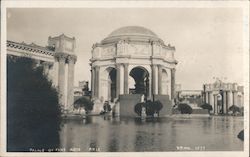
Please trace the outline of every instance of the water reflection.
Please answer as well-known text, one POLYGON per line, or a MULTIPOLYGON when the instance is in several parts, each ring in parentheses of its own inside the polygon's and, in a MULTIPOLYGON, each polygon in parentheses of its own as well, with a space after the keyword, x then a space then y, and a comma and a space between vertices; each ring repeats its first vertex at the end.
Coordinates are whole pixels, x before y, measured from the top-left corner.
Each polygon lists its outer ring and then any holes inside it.
POLYGON ((204 146, 208 150, 219 150, 223 151, 228 150, 243 150, 243 142, 238 139, 237 135, 243 128, 243 117, 222 117, 200 118, 146 118, 144 121, 139 118, 132 118, 128 119, 120 118, 114 118, 110 116, 94 116, 92 117, 87 117, 83 120, 75 120, 65 121, 60 133, 61 138, 61 147, 66 149, 66 151, 70 151, 71 148, 80 148, 80 151, 86 152, 91 151, 111 152, 132 151, 177 151, 177 146, 187 146, 193 149, 198 146, 204 146))

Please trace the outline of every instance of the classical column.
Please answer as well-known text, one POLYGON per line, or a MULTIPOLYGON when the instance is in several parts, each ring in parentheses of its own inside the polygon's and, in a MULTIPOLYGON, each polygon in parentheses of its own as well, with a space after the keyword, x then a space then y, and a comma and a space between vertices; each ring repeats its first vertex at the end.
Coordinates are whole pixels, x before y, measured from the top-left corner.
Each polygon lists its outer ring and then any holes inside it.
POLYGON ((49 72, 49 66, 50 66, 48 62, 44 62, 42 63, 43 67, 43 72, 45 76, 48 76, 49 72))
POLYGON ((226 114, 227 112, 227 96, 226 91, 223 91, 223 113, 226 114))
POLYGON ((99 94, 100 88, 99 90, 100 86, 99 88, 100 82, 100 78, 99 80, 100 73, 99 75, 100 71, 100 67, 98 66, 96 66, 95 69, 95 90, 94 88, 95 93, 95 97, 99 98, 99 94))
POLYGON ((59 98, 59 102, 64 108, 65 106, 65 91, 64 93, 65 89, 65 63, 67 56, 65 53, 56 53, 55 56, 58 60, 59 62, 59 66, 58 81, 59 98))
POLYGON ((217 116, 218 112, 217 99, 217 94, 215 94, 214 97, 214 114, 216 114, 217 116))
POLYGON ((161 95, 162 93, 162 66, 160 65, 158 65, 158 94, 161 95))
POLYGON ((205 104, 206 102, 207 104, 209 100, 207 99, 209 99, 208 95, 209 97, 208 92, 208 91, 205 92, 206 98, 205 104))
POLYGON ((237 92, 235 91, 233 91, 233 105, 237 106, 237 92))
POLYGON ((232 91, 228 91, 227 97, 228 101, 228 108, 233 105, 233 101, 231 100, 233 100, 232 95, 232 91))
POLYGON ((152 65, 152 89, 153 93, 151 94, 158 94, 157 85, 157 65, 152 65))
POLYGON ((174 68, 172 69, 171 70, 171 99, 174 99, 175 97, 175 75, 176 69, 174 68))
POLYGON ((212 90, 209 94, 209 104, 213 107, 213 111, 214 109, 213 105, 214 107, 214 98, 212 90))
POLYGON ((94 98, 95 96, 95 84, 96 86, 95 81, 95 76, 96 72, 95 71, 95 67, 92 66, 91 71, 91 97, 94 98))
POLYGON ((77 57, 74 55, 69 55, 67 59, 68 61, 68 85, 67 94, 68 92, 67 97, 67 108, 73 107, 72 106, 74 102, 74 68, 77 57))
POLYGON ((121 65, 120 64, 116 64, 116 97, 118 98, 120 94, 120 67, 121 65))
POLYGON ((124 66, 124 94, 129 94, 128 83, 128 63, 125 63, 124 66))

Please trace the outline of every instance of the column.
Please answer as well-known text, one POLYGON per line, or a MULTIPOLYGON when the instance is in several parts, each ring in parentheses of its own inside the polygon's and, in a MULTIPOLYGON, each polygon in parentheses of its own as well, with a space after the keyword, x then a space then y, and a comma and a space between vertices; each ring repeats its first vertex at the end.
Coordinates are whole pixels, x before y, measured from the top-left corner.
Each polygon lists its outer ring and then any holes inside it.
POLYGON ((95 86, 94 84, 95 88, 94 90, 95 92, 95 97, 99 98, 99 94, 100 88, 99 90, 100 81, 99 76, 100 76, 99 72, 100 74, 100 68, 101 67, 97 66, 95 68, 95 86))
POLYGON ((227 98, 226 91, 223 91, 223 113, 226 114, 227 112, 227 98))
POLYGON ((210 92, 209 95, 209 103, 213 108, 212 112, 214 109, 214 99, 213 92, 210 92))
POLYGON ((217 115, 218 113, 217 99, 217 94, 214 94, 214 114, 217 115))
POLYGON ((43 72, 45 76, 48 76, 49 72, 49 63, 48 62, 44 62, 42 63, 43 67, 43 72))
POLYGON ((151 94, 158 94, 157 85, 157 65, 152 65, 152 89, 153 93, 151 94))
POLYGON ((116 70, 116 97, 118 98, 120 94, 120 66, 122 65, 118 64, 115 66, 117 67, 116 70))
POLYGON ((76 56, 72 55, 69 55, 67 59, 68 59, 68 87, 67 94, 68 92, 67 97, 67 106, 66 108, 68 109, 72 107, 74 102, 74 68, 76 60, 77 59, 76 56))
POLYGON ((120 76, 119 74, 120 78, 120 92, 119 90, 120 95, 124 94, 124 65, 122 64, 120 64, 120 76))
POLYGON ((174 68, 172 69, 171 70, 171 99, 174 99, 175 97, 175 75, 176 69, 174 68))
POLYGON ((228 108, 232 106, 233 104, 233 100, 232 102, 233 98, 232 99, 233 96, 232 91, 228 91, 227 98, 228 102, 227 100, 228 104, 228 108))
POLYGON ((233 105, 237 106, 237 92, 235 90, 233 93, 233 105))
POLYGON ((128 83, 128 76, 129 78, 128 73, 128 63, 125 63, 124 66, 124 94, 129 94, 128 83))
POLYGON ((57 57, 59 62, 59 68, 58 81, 59 97, 59 102, 64 108, 65 106, 65 92, 64 94, 65 88, 65 63, 67 55, 63 53, 58 53, 54 55, 56 56, 54 57, 57 57))
POLYGON ((95 67, 92 66, 91 71, 91 97, 94 98, 95 96, 95 76, 96 72, 95 71, 95 67))
POLYGON ((209 99, 208 101, 209 97, 208 99, 208 91, 205 92, 206 98, 205 96, 206 100, 205 103, 208 103, 209 99))
POLYGON ((161 95, 162 93, 162 66, 160 65, 158 65, 158 94, 161 95))

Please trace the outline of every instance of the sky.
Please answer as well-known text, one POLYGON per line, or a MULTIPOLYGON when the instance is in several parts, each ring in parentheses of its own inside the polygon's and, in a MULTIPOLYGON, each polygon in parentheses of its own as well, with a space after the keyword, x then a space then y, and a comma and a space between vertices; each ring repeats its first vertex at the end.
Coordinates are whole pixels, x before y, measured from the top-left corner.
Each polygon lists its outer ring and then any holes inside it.
POLYGON ((33 42, 42 46, 46 46, 49 36, 57 36, 63 33, 68 36, 76 38, 76 49, 75 53, 78 57, 75 68, 75 86, 80 81, 86 80, 90 81, 90 62, 92 45, 100 41, 106 37, 113 31, 121 27, 128 26, 142 26, 148 28, 156 34, 167 44, 170 44, 176 47, 175 57, 178 62, 176 69, 176 83, 181 84, 183 90, 201 90, 204 83, 211 83, 215 81, 214 77, 218 77, 225 82, 235 82, 243 86, 243 48, 242 44, 243 30, 242 10, 238 8, 105 8, 78 8, 80 9, 64 8, 12 8, 7 10, 7 39, 12 41, 29 43, 33 42))

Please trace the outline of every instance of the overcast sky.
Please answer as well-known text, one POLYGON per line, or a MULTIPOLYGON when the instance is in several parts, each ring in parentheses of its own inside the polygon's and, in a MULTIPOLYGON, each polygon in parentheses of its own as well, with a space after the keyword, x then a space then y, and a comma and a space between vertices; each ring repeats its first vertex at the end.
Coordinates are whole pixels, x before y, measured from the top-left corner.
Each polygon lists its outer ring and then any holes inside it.
POLYGON ((35 43, 42 46, 47 46, 48 36, 57 36, 63 33, 68 36, 76 38, 76 54, 78 58, 75 68, 75 85, 82 80, 90 80, 90 71, 89 60, 91 56, 91 48, 94 43, 99 42, 110 34, 114 30, 124 26, 136 25, 145 27, 151 30, 155 33, 167 44, 169 43, 176 47, 175 57, 178 61, 176 73, 176 83, 180 83, 183 89, 202 89, 202 84, 214 82, 214 77, 226 78, 225 82, 236 82, 243 85, 243 62, 242 31, 243 23, 241 10, 236 8, 159 8, 123 9, 118 9, 7 9, 7 39, 18 42, 35 43))

